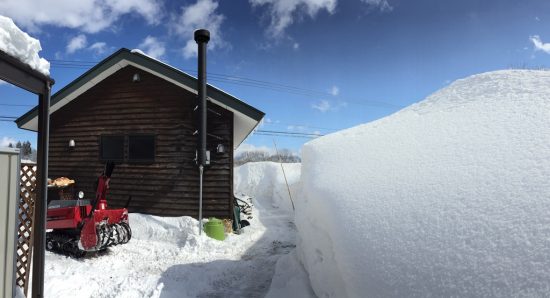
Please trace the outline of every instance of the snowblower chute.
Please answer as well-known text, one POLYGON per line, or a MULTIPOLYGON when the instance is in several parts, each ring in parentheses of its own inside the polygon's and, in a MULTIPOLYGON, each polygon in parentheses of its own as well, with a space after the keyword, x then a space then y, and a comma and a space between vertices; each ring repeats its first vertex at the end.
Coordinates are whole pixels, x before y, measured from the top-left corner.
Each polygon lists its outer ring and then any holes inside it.
POLYGON ((103 250, 110 246, 127 243, 131 237, 131 231, 128 219, 128 212, 126 208, 118 209, 107 209, 107 203, 106 196, 109 185, 110 178, 114 167, 114 163, 107 163, 104 172, 99 176, 95 200, 91 202, 80 198, 71 200, 54 200, 49 203, 47 215, 47 229, 54 229, 46 234, 46 249, 78 258, 84 256, 86 252, 103 250))

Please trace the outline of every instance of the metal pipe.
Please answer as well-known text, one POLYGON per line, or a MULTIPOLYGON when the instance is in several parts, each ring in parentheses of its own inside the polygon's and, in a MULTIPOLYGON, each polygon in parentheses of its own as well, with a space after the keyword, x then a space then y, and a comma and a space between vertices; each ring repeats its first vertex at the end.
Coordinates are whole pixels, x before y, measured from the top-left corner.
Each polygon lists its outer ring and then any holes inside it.
POLYGON ((202 233, 202 201, 203 183, 203 171, 204 169, 202 165, 199 165, 199 235, 203 234, 202 233))
POLYGON ((48 153, 49 133, 49 111, 51 88, 50 82, 47 82, 43 93, 39 95, 38 114, 38 137, 37 176, 37 194, 35 200, 35 205, 33 229, 34 237, 32 280, 32 297, 39 298, 43 298, 44 286, 44 271, 46 222, 47 200, 48 153))
POLYGON ((203 29, 199 29, 194 32, 194 38, 198 45, 198 84, 197 89, 198 95, 199 129, 199 136, 197 152, 197 160, 199 167, 199 235, 202 235, 202 211, 203 189, 203 179, 204 167, 206 164, 206 148, 207 126, 207 109, 206 94, 207 90, 206 81, 206 56, 207 44, 210 39, 210 31, 203 29))
POLYGON ((197 88, 198 94, 199 129, 199 142, 197 158, 198 158, 198 164, 204 167, 206 164, 206 148, 207 126, 207 109, 206 94, 207 90, 206 85, 206 56, 207 44, 210 38, 210 34, 208 30, 202 29, 194 31, 194 38, 198 45, 198 84, 197 88))

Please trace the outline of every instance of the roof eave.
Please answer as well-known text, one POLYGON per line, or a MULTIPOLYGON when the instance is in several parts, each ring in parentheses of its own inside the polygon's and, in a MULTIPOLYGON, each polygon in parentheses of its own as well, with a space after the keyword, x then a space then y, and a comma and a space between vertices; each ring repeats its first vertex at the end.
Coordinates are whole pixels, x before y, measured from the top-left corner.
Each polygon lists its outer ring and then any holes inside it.
MULTIPOLYGON (((182 84, 194 89, 192 86, 196 86, 196 78, 185 73, 169 65, 143 54, 132 52, 128 49, 122 48, 99 63, 54 94, 51 101, 51 107, 77 90, 118 63, 124 60, 143 66, 143 67, 182 84)), ((265 113, 247 104, 235 97, 211 85, 208 85, 207 93, 209 98, 215 99, 218 102, 230 108, 257 122, 247 135, 254 129, 265 115, 265 113)), ((37 116, 37 107, 35 107, 14 121, 18 127, 23 129, 32 130, 28 128, 24 127, 37 116)), ((239 142, 240 144, 244 139, 239 142)))

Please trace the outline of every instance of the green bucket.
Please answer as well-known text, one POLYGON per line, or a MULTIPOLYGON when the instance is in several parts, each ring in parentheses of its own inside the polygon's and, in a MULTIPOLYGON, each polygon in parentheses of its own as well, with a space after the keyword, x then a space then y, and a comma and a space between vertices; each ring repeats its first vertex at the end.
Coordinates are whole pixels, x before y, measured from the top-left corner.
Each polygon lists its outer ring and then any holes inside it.
POLYGON ((219 219, 212 217, 210 217, 208 222, 203 225, 205 233, 210 237, 214 239, 223 241, 225 239, 224 226, 223 221, 219 219))

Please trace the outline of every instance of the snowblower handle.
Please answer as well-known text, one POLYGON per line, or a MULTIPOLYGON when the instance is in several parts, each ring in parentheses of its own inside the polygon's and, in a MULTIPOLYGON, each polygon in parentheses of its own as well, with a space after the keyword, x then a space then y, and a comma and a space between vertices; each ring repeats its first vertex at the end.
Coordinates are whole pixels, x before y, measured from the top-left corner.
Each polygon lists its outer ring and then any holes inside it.
POLYGON ((115 167, 115 163, 111 162, 107 162, 105 166, 105 169, 103 174, 109 178, 110 178, 115 167))
POLYGON ((96 209, 103 210, 107 208, 107 202, 106 197, 107 191, 109 187, 110 178, 114 169, 115 165, 113 162, 107 162, 104 169, 103 173, 98 178, 97 182, 96 197, 92 204, 92 209, 89 215, 91 216, 96 209))

